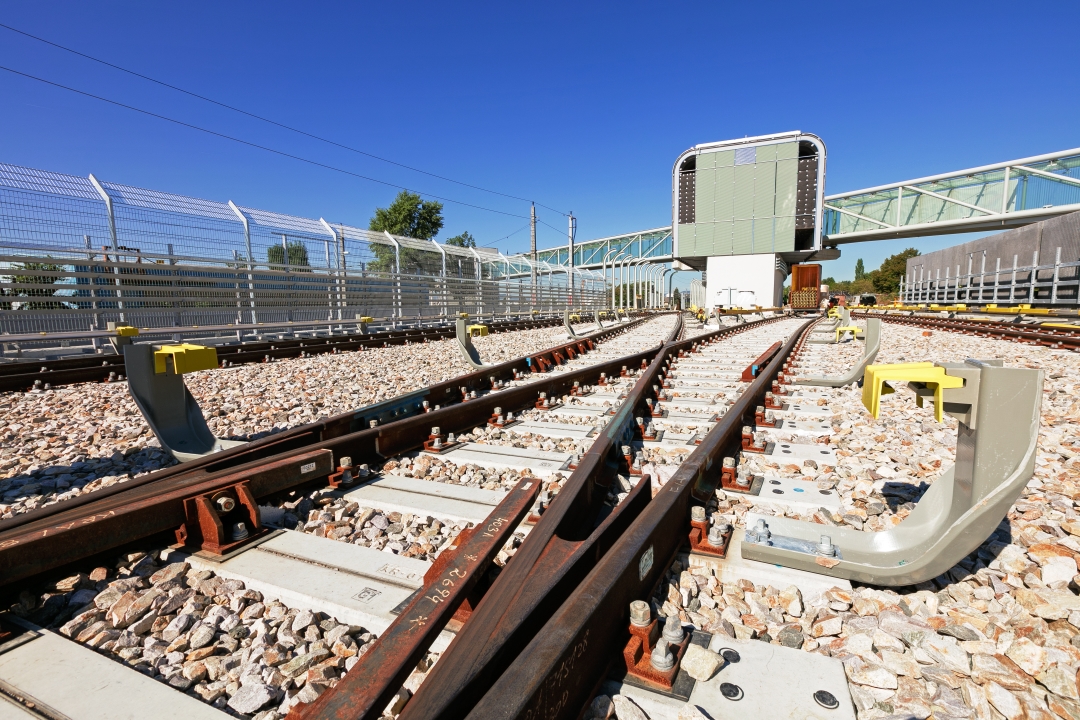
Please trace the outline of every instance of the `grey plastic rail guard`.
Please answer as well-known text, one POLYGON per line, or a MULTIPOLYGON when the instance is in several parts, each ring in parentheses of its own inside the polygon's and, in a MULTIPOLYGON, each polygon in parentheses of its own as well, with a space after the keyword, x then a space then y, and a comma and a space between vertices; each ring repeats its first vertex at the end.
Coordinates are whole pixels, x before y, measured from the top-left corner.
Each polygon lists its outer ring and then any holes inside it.
POLYGON ((153 344, 129 344, 123 346, 129 392, 162 446, 181 462, 192 460, 228 448, 246 444, 242 441, 217 439, 208 427, 198 403, 186 388, 183 377, 169 368, 163 373, 155 373, 154 348, 153 344))
POLYGON ((812 375, 795 379, 794 384, 799 385, 837 387, 843 387, 856 382, 863 376, 866 367, 874 362, 880 349, 881 320, 877 318, 867 319, 867 324, 864 353, 861 359, 845 375, 829 376, 812 375))
MULTIPOLYGON (((1001 360, 969 360, 964 363, 939 363, 948 375, 965 379, 964 387, 943 390, 943 410, 959 420, 955 466, 935 480, 906 519, 892 529, 880 532, 864 532, 844 527, 833 527, 783 518, 750 514, 746 515, 747 536, 740 549, 745 558, 876 585, 901 587, 929 580, 952 568, 955 564, 982 544, 997 528, 1032 476, 1035 461, 1043 383, 1043 370, 1001 367, 1001 360)), ((932 398, 933 392, 920 383, 908 384, 919 396, 932 398)))
POLYGON ((456 336, 459 349, 464 359, 473 367, 479 369, 485 366, 481 360, 466 326, 466 320, 463 318, 458 318, 456 322, 456 336))

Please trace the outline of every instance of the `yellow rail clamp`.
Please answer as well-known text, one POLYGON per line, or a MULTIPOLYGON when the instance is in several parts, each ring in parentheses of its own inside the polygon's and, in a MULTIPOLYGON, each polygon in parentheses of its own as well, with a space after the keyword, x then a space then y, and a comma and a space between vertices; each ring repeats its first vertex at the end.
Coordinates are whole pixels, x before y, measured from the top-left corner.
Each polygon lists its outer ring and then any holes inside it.
POLYGON ((579 314, 572 314, 568 317, 571 322, 575 322, 579 323, 581 322, 581 318, 579 314))
POLYGON ((473 337, 479 337, 486 336, 490 333, 487 325, 471 325, 467 327, 468 334, 473 337))
POLYGON ((857 326, 840 326, 842 327, 837 327, 835 332, 836 342, 838 343, 843 332, 852 332, 853 336, 857 338, 863 331, 862 329, 857 326))
MULTIPOLYGON (((885 381, 898 381, 917 382, 934 388, 935 419, 940 423, 943 419, 943 389, 963 387, 964 382, 963 378, 949 376, 945 374, 945 368, 927 362, 914 363, 875 365, 867 366, 865 371, 862 400, 864 405, 875 419, 880 415, 880 396, 896 392, 892 387, 885 385, 885 381)), ((922 408, 922 396, 916 396, 917 404, 922 408)))
POLYGON ((461 318, 468 319, 470 315, 466 312, 459 312, 457 316, 461 318))
POLYGON ((170 356, 173 361, 173 369, 176 374, 180 375, 201 370, 218 368, 216 348, 184 343, 177 345, 164 345, 154 353, 155 374, 164 374, 167 370, 167 360, 170 356))
POLYGON ((363 316, 359 318, 358 317, 358 322, 366 323, 370 323, 374 322, 374 321, 373 317, 363 316))
POLYGON ((137 327, 129 326, 119 326, 114 329, 118 337, 134 337, 139 335, 139 330, 137 327))

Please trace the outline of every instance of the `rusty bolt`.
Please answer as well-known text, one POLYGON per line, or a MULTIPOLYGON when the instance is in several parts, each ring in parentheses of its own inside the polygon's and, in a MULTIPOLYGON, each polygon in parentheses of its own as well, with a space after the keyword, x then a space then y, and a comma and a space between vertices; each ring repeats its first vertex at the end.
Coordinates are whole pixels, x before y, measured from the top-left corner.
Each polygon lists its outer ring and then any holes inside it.
POLYGON ((222 495, 215 498, 214 503, 220 513, 228 513, 235 509, 236 505, 235 499, 227 495, 222 495))

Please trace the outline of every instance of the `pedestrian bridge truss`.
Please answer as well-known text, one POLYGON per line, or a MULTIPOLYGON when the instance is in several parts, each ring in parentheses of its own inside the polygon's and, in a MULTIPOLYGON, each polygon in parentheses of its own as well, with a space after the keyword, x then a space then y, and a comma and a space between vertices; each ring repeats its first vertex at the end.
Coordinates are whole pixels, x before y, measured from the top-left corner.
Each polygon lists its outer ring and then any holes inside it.
POLYGON ((1080 148, 839 194, 825 196, 824 244, 831 246, 862 241, 916 237, 963 232, 997 230, 1020 226, 1080 209, 1080 152, 1080 148))

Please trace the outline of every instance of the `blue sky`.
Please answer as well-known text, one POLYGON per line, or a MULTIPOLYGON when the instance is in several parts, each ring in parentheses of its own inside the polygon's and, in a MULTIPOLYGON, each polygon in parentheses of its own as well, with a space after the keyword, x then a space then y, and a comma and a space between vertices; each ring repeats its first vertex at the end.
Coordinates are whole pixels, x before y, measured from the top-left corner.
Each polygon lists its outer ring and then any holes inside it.
MULTIPOLYGON (((1080 146, 1080 80, 1073 38, 1080 23, 1080 3, 907 3, 517 3, 53 2, 0 3, 0 21, 97 57, 348 145, 441 175, 575 213, 581 240, 670 224, 670 168, 678 153, 696 143, 796 129, 817 133, 828 145, 827 192, 837 192, 1080 146)), ((335 221, 366 225, 375 207, 388 204, 398 190, 301 163, 111 106, 0 71, 0 161, 65 172, 335 221)), ((528 249, 528 204, 418 174, 289 133, 123 74, 0 29, 1 65, 368 176, 508 214, 446 203, 444 238, 464 230, 505 252, 528 249)), ((850 278, 857 257, 871 270, 886 256, 911 245, 926 251, 973 239, 954 237, 846 246, 840 260, 825 264, 825 275, 850 278)), ((540 248, 565 242, 565 217, 540 207, 540 248)))

